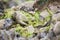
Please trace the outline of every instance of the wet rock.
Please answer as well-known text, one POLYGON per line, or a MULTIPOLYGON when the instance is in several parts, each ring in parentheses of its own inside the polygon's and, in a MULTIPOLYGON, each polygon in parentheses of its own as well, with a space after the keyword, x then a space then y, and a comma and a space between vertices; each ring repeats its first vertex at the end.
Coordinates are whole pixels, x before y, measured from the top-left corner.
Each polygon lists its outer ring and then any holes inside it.
POLYGON ((53 30, 56 35, 60 33, 60 22, 58 21, 55 25, 53 29, 53 30))

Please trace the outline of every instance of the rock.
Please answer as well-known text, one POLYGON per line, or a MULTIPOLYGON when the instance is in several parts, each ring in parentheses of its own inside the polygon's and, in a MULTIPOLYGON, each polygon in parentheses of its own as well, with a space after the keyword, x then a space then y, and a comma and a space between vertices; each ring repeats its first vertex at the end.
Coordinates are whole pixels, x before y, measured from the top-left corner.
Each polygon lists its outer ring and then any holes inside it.
POLYGON ((35 38, 30 38, 27 40, 39 40, 38 37, 33 37, 35 38))
POLYGON ((9 18, 7 18, 6 20, 5 18, 5 22, 4 26, 5 28, 9 28, 13 23, 13 20, 9 18))
POLYGON ((10 27, 13 23, 13 21, 9 18, 5 19, 1 19, 0 22, 0 29, 6 29, 10 27))
POLYGON ((26 12, 28 12, 34 14, 35 12, 34 11, 35 9, 33 7, 34 1, 30 1, 32 2, 25 2, 20 5, 20 10, 22 10, 26 12))
POLYGON ((21 40, 18 38, 21 38, 23 40, 23 37, 18 36, 18 35, 15 31, 11 30, 13 31, 1 30, 0 31, 0 40, 21 40))
POLYGON ((57 37, 56 40, 60 40, 60 35, 55 36, 57 37))
POLYGON ((27 30, 29 33, 33 33, 34 31, 34 30, 33 26, 29 26, 28 25, 27 30))
POLYGON ((47 37, 43 38, 39 40, 51 40, 47 37))
POLYGON ((51 34, 53 33, 49 34, 49 32, 45 37, 40 39, 41 40, 53 40, 57 37, 53 37, 51 34))
POLYGON ((52 17, 53 19, 52 20, 60 21, 60 13, 56 13, 58 14, 54 14, 52 17))
POLYGON ((25 12, 34 13, 34 9, 35 8, 31 7, 26 6, 28 7, 23 6, 19 9, 25 11, 25 12))
POLYGON ((1 40, 3 37, 3 40, 12 40, 11 36, 10 35, 11 32, 9 32, 5 30, 0 30, 1 34, 0 35, 2 35, 1 38, 2 36, 1 40))
POLYGON ((45 32, 41 32, 43 33, 40 33, 40 37, 43 38, 47 35, 45 32))
POLYGON ((29 1, 31 2, 27 1, 29 2, 25 2, 20 5, 20 7, 24 6, 27 7, 32 8, 35 1, 29 1))
POLYGON ((13 15, 13 17, 17 22, 18 23, 22 25, 23 23, 23 25, 27 25, 27 23, 24 23, 28 21, 27 17, 22 13, 18 11, 16 11, 13 15))
POLYGON ((34 8, 40 11, 42 11, 47 8, 48 4, 49 4, 49 0, 36 0, 33 6, 34 8))
POLYGON ((5 4, 7 3, 1 0, 0 1, 0 16, 3 16, 4 14, 4 9, 5 9, 7 5, 5 4))
POLYGON ((45 18, 49 16, 49 12, 48 14, 47 10, 45 10, 41 12, 40 15, 45 18))
POLYGON ((17 40, 28 40, 26 38, 22 37, 21 37, 17 40))
POLYGON ((50 30, 47 34, 47 37, 51 39, 50 40, 56 39, 55 38, 56 36, 54 32, 52 31, 54 30, 50 30))
POLYGON ((20 36, 20 34, 16 32, 15 33, 14 40, 28 40, 24 37, 20 36))
POLYGON ((40 28, 40 31, 37 36, 38 36, 39 40, 41 38, 44 38, 47 34, 47 30, 44 28, 40 28))
POLYGON ((58 21, 55 25, 53 29, 53 31, 56 35, 60 33, 60 22, 58 21))
POLYGON ((58 9, 56 5, 55 6, 56 2, 55 4, 49 4, 49 6, 50 10, 54 13, 56 13, 58 9))
POLYGON ((50 10, 54 13, 55 13, 59 12, 60 8, 60 2, 57 2, 60 0, 55 0, 55 2, 50 3, 49 6, 50 10))
POLYGON ((39 18, 42 22, 43 21, 46 19, 44 17, 40 15, 39 18))
POLYGON ((13 0, 9 0, 8 3, 9 7, 17 6, 18 4, 13 0))
POLYGON ((2 19, 1 21, 0 19, 0 29, 3 28, 4 28, 5 20, 6 19, 2 19))

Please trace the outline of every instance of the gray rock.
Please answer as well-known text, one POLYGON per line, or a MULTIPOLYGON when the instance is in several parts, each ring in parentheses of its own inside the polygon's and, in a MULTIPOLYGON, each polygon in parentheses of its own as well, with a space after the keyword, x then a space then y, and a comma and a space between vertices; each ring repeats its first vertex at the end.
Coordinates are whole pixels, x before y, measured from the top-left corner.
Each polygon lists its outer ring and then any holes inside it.
POLYGON ((39 33, 37 35, 39 39, 42 38, 46 37, 47 33, 46 29, 45 28, 41 28, 39 33))
POLYGON ((25 40, 27 39, 23 37, 19 37, 21 38, 18 38, 18 40, 25 40))
POLYGON ((50 40, 50 39, 46 37, 41 39, 39 40, 50 40))
POLYGON ((53 30, 56 35, 60 33, 60 22, 58 21, 55 25, 53 29, 53 30))
POLYGON ((11 30, 13 31, 1 30, 0 31, 0 40, 17 40, 21 37, 19 36, 20 37, 16 36, 19 34, 15 33, 15 31, 11 30))
POLYGON ((22 13, 18 11, 17 11, 13 14, 13 18, 17 21, 17 23, 25 25, 26 25, 28 24, 24 22, 28 21, 27 17, 22 13))
POLYGON ((18 4, 13 0, 9 0, 8 5, 9 3, 9 7, 17 6, 18 4))
POLYGON ((9 18, 7 18, 6 20, 5 18, 5 22, 4 26, 5 28, 9 28, 13 23, 13 20, 9 18))
POLYGON ((28 26, 27 29, 28 33, 31 33, 31 35, 34 31, 34 27, 32 26, 28 26))
POLYGON ((35 38, 30 38, 27 40, 39 40, 38 37, 33 37, 35 38))
POLYGON ((5 19, 1 19, 0 22, 0 29, 6 29, 10 27, 13 23, 13 21, 9 18, 5 19))
POLYGON ((1 39, 3 38, 3 40, 12 40, 11 36, 10 35, 11 32, 4 30, 0 30, 1 34, 0 34, 2 38, 1 39))
POLYGON ((50 10, 54 13, 56 13, 58 9, 57 6, 53 5, 54 4, 49 4, 49 6, 50 10))
POLYGON ((40 15, 45 18, 49 16, 50 14, 46 11, 48 10, 45 10, 41 12, 40 15))
POLYGON ((56 13, 58 14, 53 14, 52 19, 53 20, 60 21, 60 13, 56 13))
POLYGON ((1 21, 0 19, 0 29, 3 28, 4 28, 5 20, 6 19, 2 19, 1 21))
POLYGON ((57 37, 56 40, 60 40, 60 35, 55 36, 57 37))
POLYGON ((35 9, 33 7, 34 1, 29 1, 31 2, 25 2, 20 5, 20 10, 22 10, 26 12, 28 12, 34 14, 35 12, 34 11, 35 9))
POLYGON ((54 33, 52 29, 50 32, 49 30, 49 34, 48 32, 47 37, 51 40, 55 39, 56 35, 54 33))

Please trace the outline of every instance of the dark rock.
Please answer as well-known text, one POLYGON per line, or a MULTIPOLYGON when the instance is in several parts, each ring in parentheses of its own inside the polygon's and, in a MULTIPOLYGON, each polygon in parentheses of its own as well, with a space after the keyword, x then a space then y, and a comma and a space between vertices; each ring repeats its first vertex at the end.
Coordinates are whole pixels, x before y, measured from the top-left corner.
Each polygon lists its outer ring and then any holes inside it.
POLYGON ((34 9, 35 8, 31 7, 32 8, 23 6, 19 9, 25 11, 25 12, 34 11, 34 9))
POLYGON ((1 0, 0 3, 0 16, 3 15, 4 11, 5 7, 6 9, 7 3, 1 0))

